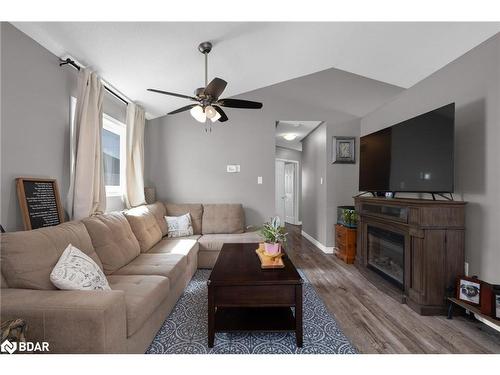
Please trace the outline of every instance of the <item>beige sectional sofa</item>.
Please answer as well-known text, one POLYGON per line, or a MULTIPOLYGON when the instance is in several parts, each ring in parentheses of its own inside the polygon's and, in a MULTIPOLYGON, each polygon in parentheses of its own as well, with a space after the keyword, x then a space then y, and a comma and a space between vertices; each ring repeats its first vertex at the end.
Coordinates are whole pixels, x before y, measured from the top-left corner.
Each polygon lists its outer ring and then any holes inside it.
POLYGON ((68 222, 57 226, 28 231, 1 234, 1 291, 0 296, 1 320, 24 318, 28 324, 28 341, 49 341, 51 353, 143 353, 147 349, 155 335, 181 295, 197 268, 212 268, 224 242, 260 242, 258 233, 245 231, 244 209, 238 204, 174 204, 157 202, 151 205, 140 206, 127 211, 93 216, 78 222, 68 222), (64 291, 56 289, 50 281, 50 273, 64 250, 70 242, 94 260, 106 275, 112 291, 64 291), (194 235, 189 237, 167 238, 167 226, 164 216, 177 216, 187 213, 191 213, 194 235))

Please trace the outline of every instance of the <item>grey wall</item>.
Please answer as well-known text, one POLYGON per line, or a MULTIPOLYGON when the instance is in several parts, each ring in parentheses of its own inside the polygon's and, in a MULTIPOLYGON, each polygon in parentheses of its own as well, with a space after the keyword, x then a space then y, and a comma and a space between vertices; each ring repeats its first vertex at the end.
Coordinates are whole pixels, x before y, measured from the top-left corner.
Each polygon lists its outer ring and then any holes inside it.
POLYGON ((147 122, 145 135, 146 185, 157 187, 157 199, 176 202, 227 203, 242 203, 245 208, 247 224, 260 224, 274 214, 274 120, 263 116, 256 116, 247 111, 228 111, 230 121, 224 125, 215 126, 211 134, 205 133, 202 125, 190 117, 189 112, 175 116, 161 118, 147 122), (226 173, 227 164, 241 164, 241 173, 226 173), (263 184, 257 185, 257 176, 263 176, 263 184))
POLYGON ((354 118, 346 121, 337 123, 326 121, 304 139, 302 156, 303 164, 303 183, 302 187, 303 197, 303 230, 327 247, 334 247, 334 226, 336 222, 336 211, 338 205, 353 205, 353 196, 358 192, 359 150, 360 118, 354 118), (356 164, 332 164, 332 153, 334 149, 333 136, 351 136, 356 137, 356 164), (323 184, 320 183, 323 177, 323 184))
MULTIPOLYGON (((69 67, 61 68, 57 57, 10 24, 2 22, 0 27, 1 31, 1 122, 0 126, 1 150, 0 200, 1 222, 5 229, 10 231, 23 229, 15 185, 15 178, 22 176, 44 177, 57 179, 62 201, 65 207, 69 183, 70 96, 77 96, 77 71, 69 67)), ((126 106, 110 95, 105 93, 103 107, 105 112, 123 122, 125 121, 126 106)), ((118 210, 124 208, 120 197, 108 199, 108 209, 118 210)))
POLYGON ((334 246, 334 226, 337 220, 337 206, 344 205, 354 205, 353 197, 358 191, 359 167, 359 149, 360 119, 357 118, 340 124, 327 124, 326 145, 327 150, 326 155, 327 160, 326 165, 326 220, 327 224, 326 243, 327 246, 334 246), (335 153, 335 146, 333 140, 335 136, 347 136, 356 137, 355 143, 356 159, 356 164, 332 164, 332 154, 335 153))
POLYGON ((303 163, 302 174, 302 205, 303 209, 302 214, 302 230, 323 244, 326 244, 327 233, 326 214, 326 149, 327 124, 323 123, 302 141, 302 159, 303 163), (320 183, 323 178, 323 184, 320 183))
POLYGON ((498 230, 500 221, 500 155, 499 151, 500 132, 500 34, 497 35, 404 92, 391 102, 362 119, 360 132, 364 135, 452 102, 456 102, 455 155, 455 196, 468 202, 466 210, 466 260, 469 264, 469 272, 491 282, 500 283, 500 231, 498 230))
POLYGON ((301 221, 302 209, 302 151, 294 150, 278 146, 276 146, 275 151, 275 157, 279 159, 283 159, 290 160, 298 162, 298 185, 297 189, 298 195, 298 203, 299 207, 298 212, 298 220, 301 221))
MULTIPOLYGON (((264 102, 263 110, 247 110, 227 109, 229 121, 215 126, 211 134, 204 134, 203 125, 191 118, 189 112, 163 117, 147 122, 145 134, 145 163, 146 185, 156 187, 158 199, 179 202, 240 202, 245 206, 248 224, 259 225, 275 213, 274 163, 275 155, 275 122, 283 118, 301 121, 324 121, 330 126, 346 123, 359 117, 341 110, 346 107, 349 111, 359 113, 368 108, 374 108, 400 92, 401 88, 334 69, 288 81, 250 92, 240 98, 264 102), (225 172, 227 164, 241 164, 241 173, 229 174, 225 172), (263 176, 263 185, 257 185, 257 176, 263 176), (318 98, 317 106, 313 98, 318 98)), ((310 210, 303 199, 301 219, 306 232, 328 247, 332 245, 327 238, 327 232, 326 205, 326 195, 322 193, 318 209, 321 214, 310 210)), ((317 178, 305 179, 305 175, 312 175, 306 170, 306 164, 303 153, 302 191, 325 190, 317 178)), ((322 139, 323 148, 322 167, 326 179, 326 124, 322 139)), ((341 179, 334 184, 345 184, 350 186, 339 190, 346 191, 357 185, 357 180, 341 179)), ((179 99, 179 107, 187 103, 179 99)), ((359 130, 353 129, 354 134, 359 130)))
POLYGON ((9 231, 23 229, 15 186, 15 178, 21 176, 49 177, 57 179, 63 203, 67 194, 69 182, 69 128, 70 95, 75 95, 76 87, 76 71, 72 69, 61 69, 58 64, 58 58, 8 23, 1 23, 1 31, 1 191, 1 224, 9 231))
MULTIPOLYGON (((271 87, 250 93, 244 96, 250 100, 260 100, 265 103, 263 110, 226 110, 230 119, 225 125, 215 126, 211 134, 205 134, 202 125, 191 118, 188 112, 175 116, 167 116, 147 122, 145 137, 146 183, 156 187, 158 199, 180 202, 240 202, 245 206, 248 224, 259 225, 275 213, 274 163, 275 155, 275 120, 282 118, 292 118, 302 120, 318 120, 327 119, 330 124, 344 123, 356 117, 351 115, 333 110, 327 112, 285 100, 280 95, 281 87, 271 87), (241 164, 241 173, 226 173, 226 164, 241 164), (263 176, 263 185, 257 185, 257 176, 263 176)), ((313 230, 313 234, 322 232, 320 242, 326 243, 325 228, 313 230)), ((326 219, 322 214, 322 221, 313 220, 314 225, 326 226, 326 219)), ((323 168, 326 168, 326 155, 322 159, 323 168)), ((351 181, 339 181, 339 183, 354 183, 351 181)), ((326 134, 322 143, 326 144, 326 134)), ((304 213, 306 203, 302 203, 304 213)), ((324 199, 321 208, 325 209, 324 199)), ((319 184, 319 180, 310 182, 319 184)))

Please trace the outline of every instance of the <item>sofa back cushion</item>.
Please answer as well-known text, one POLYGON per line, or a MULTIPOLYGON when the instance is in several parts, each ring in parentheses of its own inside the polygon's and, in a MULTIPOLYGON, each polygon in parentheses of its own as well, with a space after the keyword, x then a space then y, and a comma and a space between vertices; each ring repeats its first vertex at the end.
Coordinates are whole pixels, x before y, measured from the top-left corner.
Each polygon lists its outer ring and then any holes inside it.
POLYGON ((180 204, 166 203, 165 206, 166 206, 167 216, 180 216, 190 212, 191 217, 191 221, 193 228, 193 234, 202 234, 202 224, 203 206, 200 204, 180 204))
POLYGON ((82 220, 86 227, 92 240, 92 243, 102 263, 105 274, 110 274, 129 263, 140 254, 140 247, 138 241, 134 235, 130 226, 124 214, 120 212, 114 212, 106 214, 93 216, 82 220))
POLYGON ((213 234, 222 233, 226 234, 237 233, 243 233, 245 230, 245 218, 243 208, 241 204, 204 204, 203 207, 202 234, 213 234))
POLYGON ((16 288, 46 290, 52 290, 57 288, 50 282, 50 274, 63 252, 70 243, 78 248, 88 256, 102 269, 102 264, 94 249, 90 236, 82 222, 67 222, 57 226, 42 228, 34 230, 5 233, 0 236, 1 246, 1 263, 2 273, 10 288, 16 288))
POLYGON ((141 252, 146 252, 162 239, 162 232, 154 215, 148 210, 147 206, 143 205, 138 207, 133 208, 124 212, 124 214, 127 219, 134 234, 138 241, 141 252))
POLYGON ((148 209, 154 216, 161 231, 162 235, 162 237, 167 235, 168 233, 168 228, 167 223, 165 219, 166 214, 166 208, 163 202, 155 202, 157 203, 150 204, 146 206, 148 209))

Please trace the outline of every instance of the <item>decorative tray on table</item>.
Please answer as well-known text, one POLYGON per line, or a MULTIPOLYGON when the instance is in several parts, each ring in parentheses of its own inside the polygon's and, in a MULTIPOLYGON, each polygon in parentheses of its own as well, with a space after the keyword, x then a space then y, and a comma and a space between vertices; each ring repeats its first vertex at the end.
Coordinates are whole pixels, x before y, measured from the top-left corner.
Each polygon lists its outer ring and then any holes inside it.
POLYGON ((266 252, 264 248, 264 244, 260 242, 258 250, 256 248, 256 252, 260 260, 262 269, 277 269, 284 268, 285 266, 282 259, 285 253, 281 252, 276 255, 271 255, 266 252))

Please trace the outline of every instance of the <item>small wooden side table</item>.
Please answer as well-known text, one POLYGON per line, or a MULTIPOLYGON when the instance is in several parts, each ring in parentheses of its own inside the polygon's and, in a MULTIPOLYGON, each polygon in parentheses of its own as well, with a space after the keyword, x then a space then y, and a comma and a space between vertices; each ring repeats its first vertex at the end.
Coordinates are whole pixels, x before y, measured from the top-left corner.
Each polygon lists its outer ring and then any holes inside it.
POLYGON ((345 263, 350 264, 354 263, 356 252, 356 228, 350 228, 340 224, 335 224, 335 240, 336 246, 338 250, 335 254, 338 258, 342 259, 345 263))

